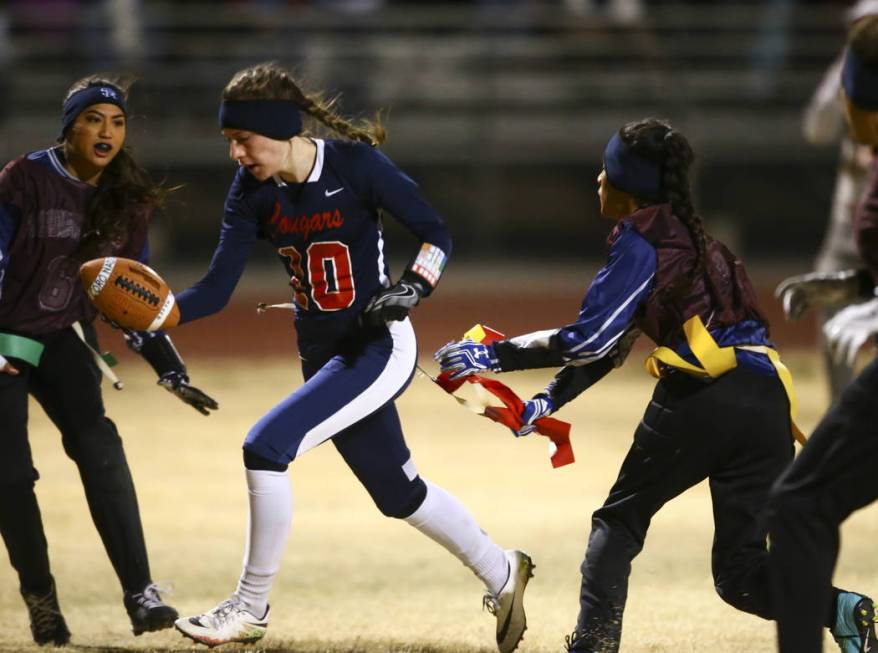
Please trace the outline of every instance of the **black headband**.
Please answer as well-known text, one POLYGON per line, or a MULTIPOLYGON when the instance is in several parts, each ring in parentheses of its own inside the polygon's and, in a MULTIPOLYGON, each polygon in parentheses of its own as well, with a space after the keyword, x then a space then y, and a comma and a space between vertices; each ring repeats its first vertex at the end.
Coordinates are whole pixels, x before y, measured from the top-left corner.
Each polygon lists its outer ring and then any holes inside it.
POLYGON ((302 131, 302 121, 297 105, 291 100, 228 100, 222 102, 219 111, 219 121, 221 128, 237 129, 254 132, 276 140, 288 140, 302 131))
POLYGON ((662 184, 662 167, 658 164, 651 161, 639 155, 626 145, 618 132, 610 140, 605 150, 603 160, 607 178, 613 187, 626 193, 642 198, 656 198, 661 194, 662 184))
POLYGON ((104 83, 90 85, 83 89, 74 93, 65 101, 62 116, 62 126, 59 139, 63 139, 67 131, 77 118, 86 108, 98 104, 111 104, 119 107, 127 117, 128 109, 123 92, 116 86, 104 83))

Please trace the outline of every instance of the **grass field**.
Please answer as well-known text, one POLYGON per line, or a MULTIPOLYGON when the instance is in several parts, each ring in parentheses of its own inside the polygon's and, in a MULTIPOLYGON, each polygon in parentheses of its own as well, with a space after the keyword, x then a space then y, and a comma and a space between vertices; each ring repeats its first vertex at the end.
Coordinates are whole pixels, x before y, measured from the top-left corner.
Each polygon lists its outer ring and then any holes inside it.
MULTIPOLYGON (((481 586, 454 558, 405 524, 382 517, 329 444, 307 454, 290 468, 296 509, 284 563, 272 595, 272 619, 269 634, 255 650, 341 653, 354 652, 488 653, 493 650, 494 619, 480 608, 481 586)), ((410 446, 421 474, 460 497, 499 544, 529 550, 538 567, 527 595, 529 625, 521 653, 559 651, 576 618, 580 563, 589 529, 590 516, 610 487, 651 389, 652 381, 634 359, 559 414, 572 422, 577 464, 554 471, 549 464, 545 439, 535 436, 516 442, 506 430, 463 409, 424 378, 417 378, 398 403, 410 446)), ((239 443, 253 421, 301 380, 293 361, 190 360, 192 381, 218 398, 222 410, 206 419, 156 386, 151 371, 137 361, 124 365, 125 391, 106 390, 108 411, 122 432, 138 491, 155 580, 172 582, 176 592, 167 598, 184 614, 201 613, 234 590, 241 562, 247 508, 239 443)), ((630 652, 771 651, 774 645, 773 625, 735 611, 714 595, 710 573, 711 509, 705 483, 666 506, 655 519, 643 553, 634 563, 622 649, 630 652)), ((75 467, 63 454, 58 435, 35 403, 32 407, 31 442, 42 479, 37 486, 62 606, 77 650, 95 652, 124 650, 179 651, 197 648, 172 631, 132 638, 121 601, 121 591, 91 523, 75 467)), ((853 516, 845 526, 837 584, 878 594, 878 566, 873 545, 878 534, 878 510, 872 507, 853 516)), ((34 650, 13 571, 6 562, 0 566, 0 651, 34 650)), ((811 357, 791 358, 802 405, 800 424, 810 431, 825 407, 824 390, 811 357)), ((548 373, 522 373, 503 377, 523 395, 539 389, 548 380, 548 373)))

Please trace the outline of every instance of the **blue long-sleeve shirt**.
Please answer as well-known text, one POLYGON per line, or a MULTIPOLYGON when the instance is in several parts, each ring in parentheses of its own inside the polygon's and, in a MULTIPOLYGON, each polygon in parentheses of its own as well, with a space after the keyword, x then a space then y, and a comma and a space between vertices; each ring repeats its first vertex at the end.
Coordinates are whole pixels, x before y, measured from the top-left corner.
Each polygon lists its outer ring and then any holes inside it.
MULTIPOLYGON (((635 326, 636 317, 643 303, 650 299, 655 288, 657 257, 655 248, 629 224, 622 222, 618 236, 609 248, 607 264, 600 269, 585 295, 577 320, 563 327, 530 333, 496 343, 494 347, 502 371, 543 367, 564 367, 548 389, 553 395, 556 409, 597 381, 613 368, 612 354, 618 341, 635 326)), ((713 329, 706 325, 720 347, 743 344, 771 346, 764 324, 748 320, 728 327, 713 329)), ((768 374, 775 374, 774 367, 765 355, 754 352, 737 350, 738 365, 768 374)), ((687 361, 698 364, 687 343, 683 340, 673 345, 673 349, 687 361)))

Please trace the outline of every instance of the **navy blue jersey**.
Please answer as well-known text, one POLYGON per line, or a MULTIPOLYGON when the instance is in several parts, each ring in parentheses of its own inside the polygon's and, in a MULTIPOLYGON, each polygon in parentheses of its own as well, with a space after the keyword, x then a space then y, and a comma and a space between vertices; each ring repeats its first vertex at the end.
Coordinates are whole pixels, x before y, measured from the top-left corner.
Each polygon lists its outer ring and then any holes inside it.
MULTIPOLYGON (((58 159, 58 148, 33 152, 10 162, 0 173, 0 330, 32 336, 40 336, 69 326, 76 321, 92 321, 97 313, 80 284, 78 273, 80 262, 74 257, 84 229, 86 210, 95 188, 71 176, 58 159)), ((134 210, 124 242, 109 243, 102 254, 145 260, 148 216, 144 210, 134 210)))
MULTIPOLYGON (((575 366, 588 365, 609 356, 617 342, 633 326, 645 303, 654 300, 657 261, 656 248, 626 222, 622 220, 618 236, 610 246, 607 263, 597 274, 583 299, 577 320, 565 326, 526 334, 511 338, 496 347, 504 371, 529 367, 568 365, 575 366)), ((765 325, 759 321, 747 320, 725 327, 715 328, 708 319, 706 326, 719 346, 748 345, 773 345, 768 339, 765 325)), ((774 366, 764 354, 739 349, 736 354, 740 365, 768 374, 775 374, 774 366)), ((690 362, 697 363, 685 339, 666 344, 690 362)))
POLYGON ((207 273, 198 283, 178 295, 182 323, 216 312, 226 304, 246 264, 251 244, 259 237, 271 242, 288 276, 296 312, 296 323, 301 350, 330 345, 349 333, 359 313, 377 291, 390 285, 390 272, 384 253, 381 219, 384 208, 410 230, 423 243, 410 268, 434 287, 451 248, 451 238, 439 214, 423 200, 415 183, 378 150, 366 144, 347 141, 316 139, 316 159, 309 177, 302 183, 285 183, 278 176, 260 183, 242 166, 238 171, 227 195, 219 242, 207 273))

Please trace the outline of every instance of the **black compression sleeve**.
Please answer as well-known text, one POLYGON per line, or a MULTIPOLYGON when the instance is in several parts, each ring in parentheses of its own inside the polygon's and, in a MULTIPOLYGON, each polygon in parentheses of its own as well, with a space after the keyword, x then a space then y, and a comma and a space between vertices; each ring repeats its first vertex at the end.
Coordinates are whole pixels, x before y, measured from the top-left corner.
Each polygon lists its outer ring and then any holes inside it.
POLYGON ((129 345, 145 359, 160 377, 169 372, 179 372, 186 375, 186 368, 184 362, 174 346, 169 336, 163 332, 158 332, 154 334, 145 334, 141 332, 134 332, 129 337, 129 345), (131 343, 139 336, 140 340, 136 345, 131 343))
POLYGON ((500 371, 510 371, 528 369, 552 367, 559 367, 566 364, 561 352, 560 340, 557 335, 552 335, 547 347, 522 347, 508 340, 494 342, 493 347, 499 363, 500 371))
POLYGON ((573 399, 608 374, 614 367, 612 356, 606 356, 596 361, 582 366, 566 366, 558 372, 553 380, 547 387, 544 392, 549 395, 553 403, 555 411, 573 399))

